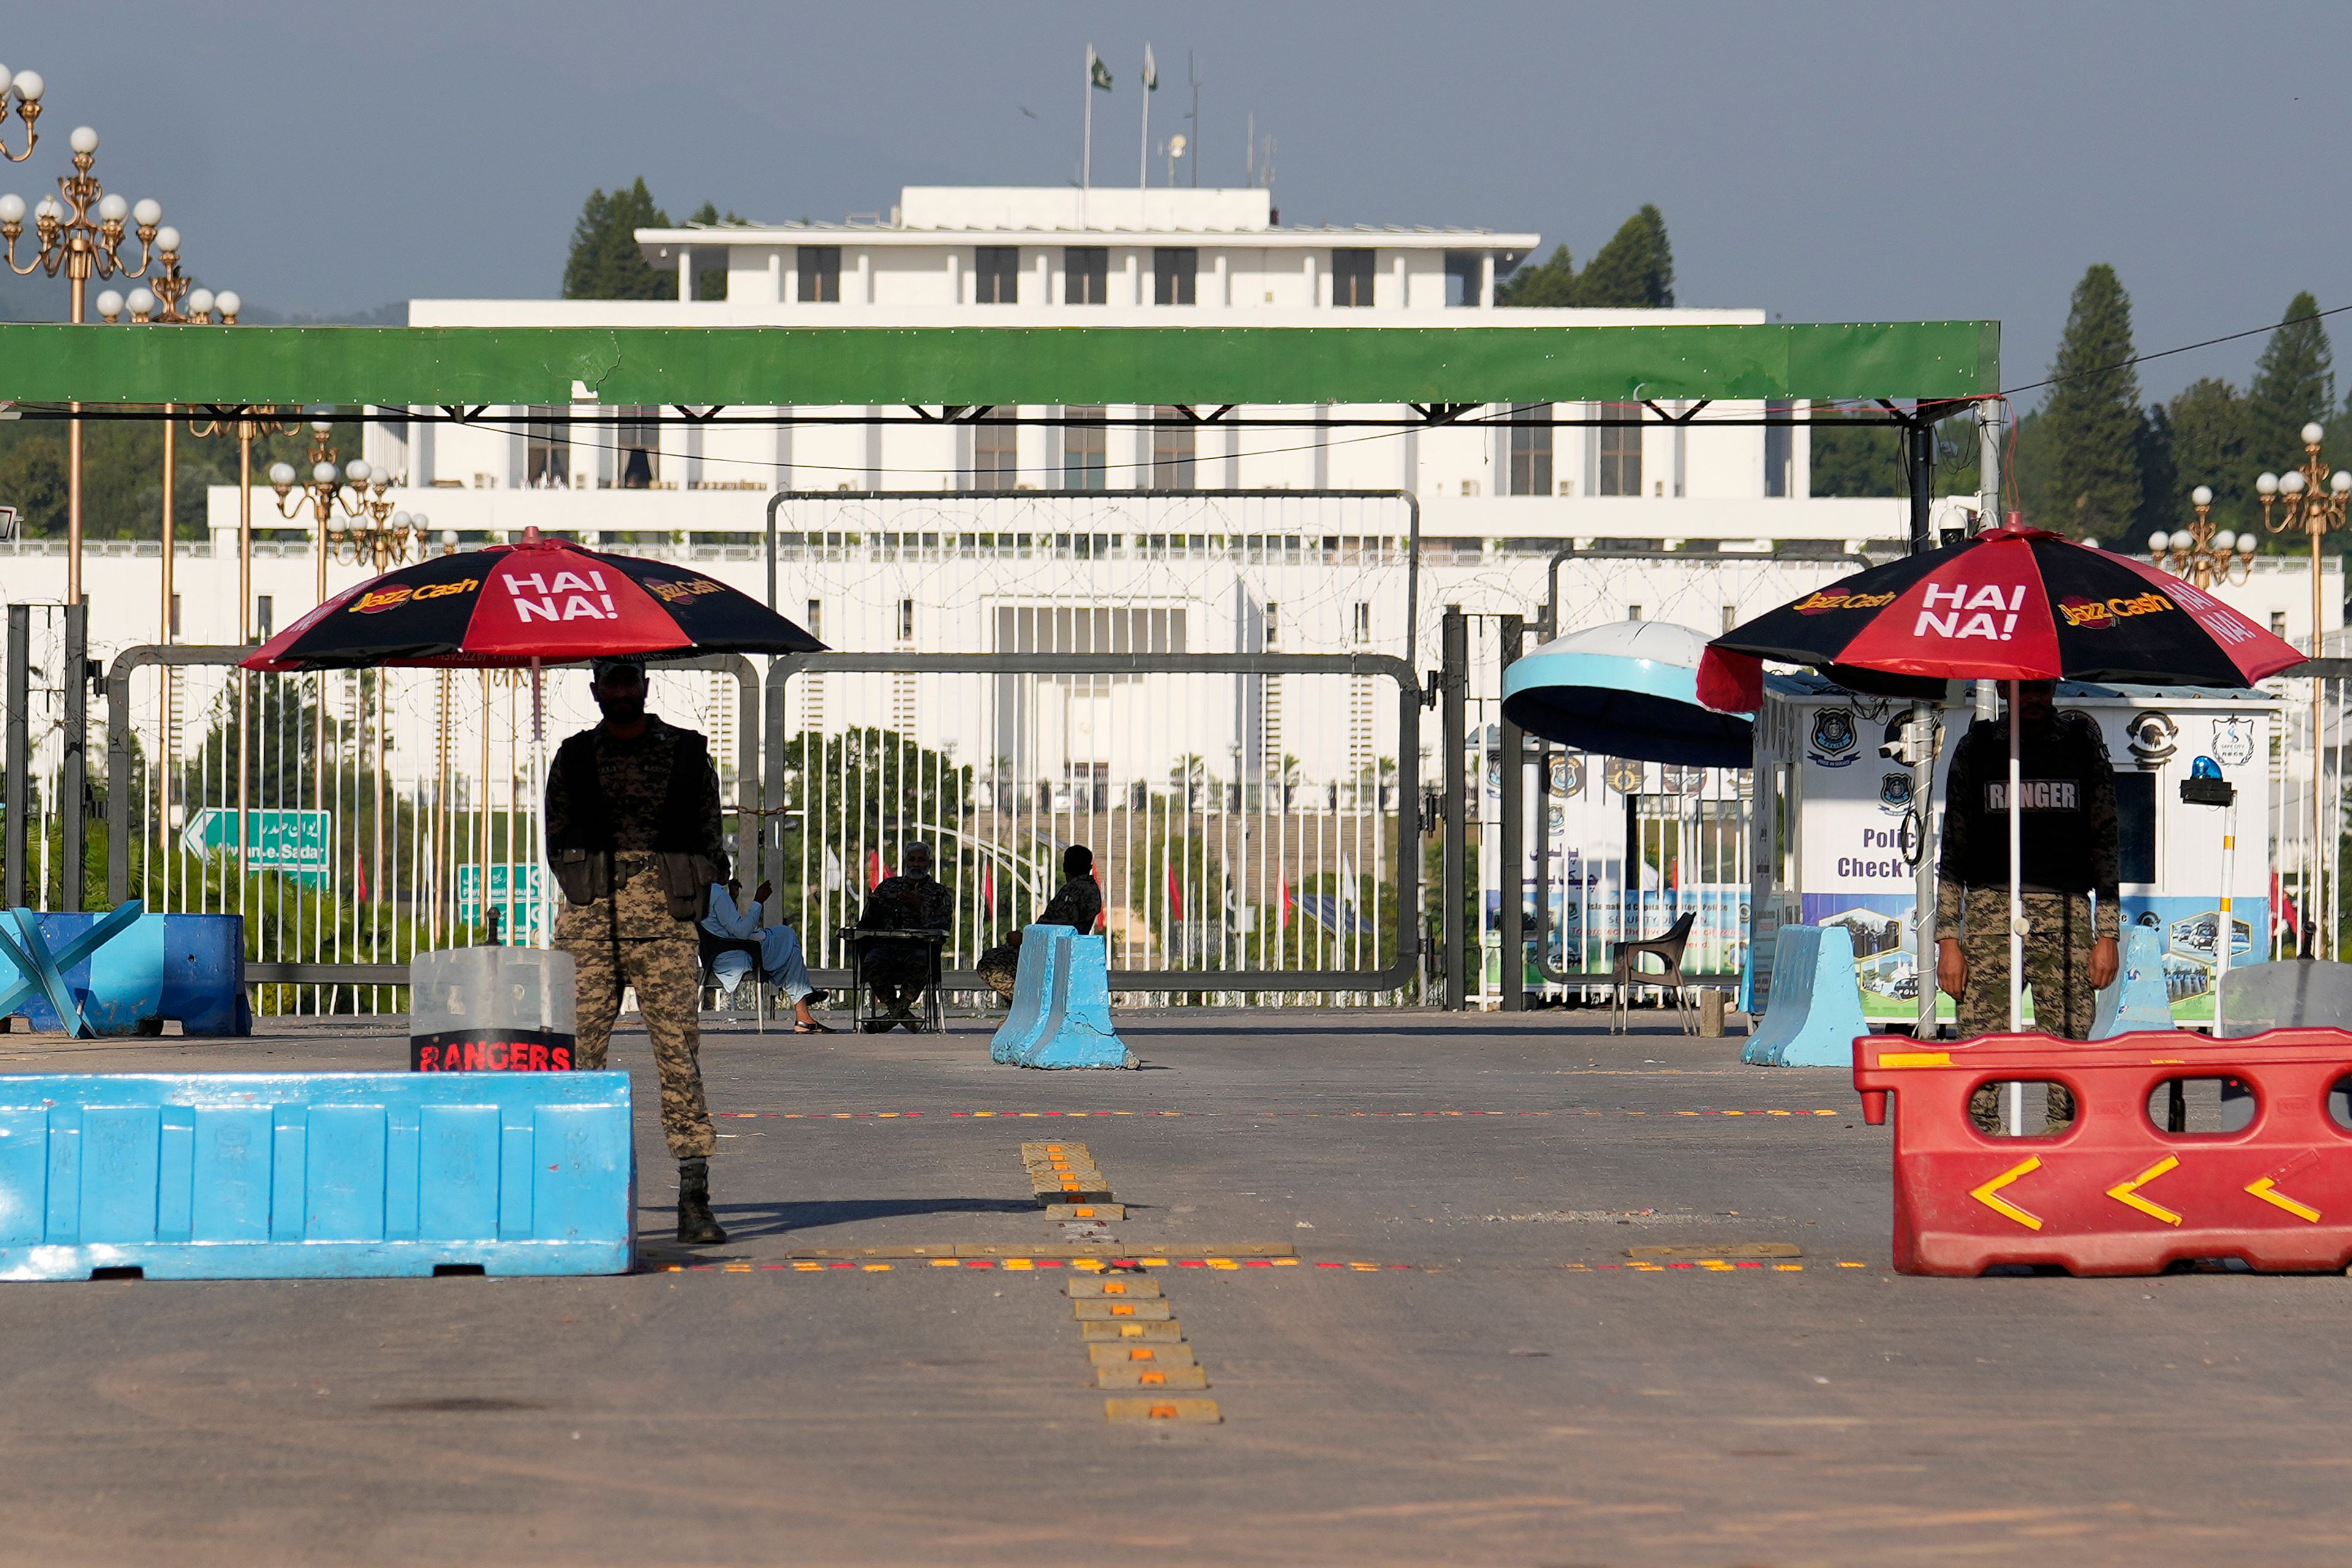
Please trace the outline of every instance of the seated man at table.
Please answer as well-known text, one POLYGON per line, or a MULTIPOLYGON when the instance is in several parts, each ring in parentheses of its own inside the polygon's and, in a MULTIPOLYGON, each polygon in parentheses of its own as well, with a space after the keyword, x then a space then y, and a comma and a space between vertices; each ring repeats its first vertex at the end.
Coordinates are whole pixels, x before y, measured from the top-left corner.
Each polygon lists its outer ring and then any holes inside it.
MULTIPOLYGON (((902 871, 877 883, 867 896, 859 923, 860 929, 948 931, 952 922, 952 902, 949 891, 932 877, 933 857, 929 845, 919 842, 905 847, 902 871)), ((909 941, 877 940, 861 942, 861 972, 887 1016, 866 1021, 866 1032, 880 1032, 901 1024, 914 1033, 920 1027, 913 1010, 930 981, 932 947, 926 943, 909 941)))
POLYGON ((744 948, 756 945, 763 975, 779 984, 795 1009, 795 1033, 834 1032, 813 1016, 811 1004, 824 1000, 827 994, 812 986, 798 934, 790 925, 761 926, 761 910, 772 891, 772 883, 762 880, 749 905, 740 904, 740 880, 732 879, 723 886, 711 887, 709 914, 701 923, 703 932, 723 943, 711 957, 711 972, 730 994, 752 967, 752 954, 744 948))
MULTIPOLYGON (((1065 881, 1033 923, 1066 925, 1083 936, 1094 934, 1103 910, 1103 895, 1094 874, 1094 858, 1089 847, 1074 845, 1065 850, 1062 864, 1065 881)), ((982 953, 977 963, 978 973, 1005 1000, 1010 1001, 1014 992, 1022 932, 1016 928, 1006 941, 982 953)))

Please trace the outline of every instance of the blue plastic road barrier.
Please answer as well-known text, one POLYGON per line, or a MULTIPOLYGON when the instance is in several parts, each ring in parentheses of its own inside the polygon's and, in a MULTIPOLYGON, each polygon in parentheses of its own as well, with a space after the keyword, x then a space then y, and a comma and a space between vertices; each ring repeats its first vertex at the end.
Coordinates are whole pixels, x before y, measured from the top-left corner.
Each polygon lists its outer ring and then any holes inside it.
POLYGON ((98 1269, 140 1268, 150 1279, 425 1276, 445 1266, 498 1275, 619 1274, 633 1267, 635 1198, 629 1082, 625 1072, 555 1075, 267 1074, 0 1077, 0 1279, 83 1279, 98 1269))
MULTIPOLYGON (((131 1035, 149 1020, 176 1020, 189 1037, 250 1035, 251 1015, 244 987, 244 917, 226 914, 142 914, 135 901, 105 914, 16 911, 17 924, 30 921, 51 949, 58 980, 91 1035, 131 1035), (110 932, 94 951, 75 943, 100 926, 110 932)), ((46 985, 18 1005, 0 1002, 0 1014, 19 1010, 35 1031, 67 1029, 46 985)), ((0 920, 0 940, 16 931, 0 920)), ((0 967, 5 967, 5 949, 0 949, 0 967)))
POLYGON ((1050 963, 1040 965, 1038 1024, 1007 1045, 998 1059, 1040 1068, 1118 1068, 1129 1065, 1129 1052, 1111 1023, 1108 982, 1108 944, 1105 937, 1077 935, 1066 927, 1032 926, 1024 931, 1016 990, 1016 1009, 1023 983, 1027 981, 1032 942, 1043 946, 1045 934, 1053 931, 1050 963))
POLYGON ((1001 1063, 1020 1063, 1047 1036, 1051 1002, 1066 963, 1068 942, 1076 934, 1070 927, 1059 923, 1024 926, 1018 955, 1014 992, 1008 1016, 992 1038, 991 1058, 1001 1063))
POLYGON ((1851 935, 1845 927, 1790 924, 1780 927, 1766 1015, 1749 1039, 1740 1058, 1746 1064, 1773 1066, 1852 1066, 1853 1039, 1871 1032, 1863 1011, 1851 935))
POLYGON ((134 900, 113 910, 100 915, 48 916, 26 909, 0 911, 0 963, 7 967, 0 978, 0 1018, 23 1012, 37 1030, 44 1025, 85 1038, 96 1031, 85 1010, 89 999, 87 980, 77 992, 67 972, 86 967, 93 955, 142 920, 143 906, 134 900), (71 923, 52 926, 53 921, 71 923))
POLYGON ((2174 1029, 2177 1026, 2171 1009, 2162 963, 2162 942, 2157 928, 2137 925, 2128 927, 2117 982, 2098 994, 2091 1040, 2104 1040, 2126 1032, 2174 1029))

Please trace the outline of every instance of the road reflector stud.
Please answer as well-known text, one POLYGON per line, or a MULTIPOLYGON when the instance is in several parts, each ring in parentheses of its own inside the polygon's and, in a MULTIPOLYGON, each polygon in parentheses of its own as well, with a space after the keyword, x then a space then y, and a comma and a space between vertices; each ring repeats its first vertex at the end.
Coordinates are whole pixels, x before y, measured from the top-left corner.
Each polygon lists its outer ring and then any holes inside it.
POLYGON ((1072 1277, 1066 1280, 1066 1294, 1071 1299, 1113 1298, 1132 1300, 1160 1299, 1162 1293, 1159 1279, 1146 1275, 1121 1275, 1110 1278, 1072 1277))
POLYGON ((1105 1364, 1094 1367, 1097 1386, 1105 1389, 1141 1389, 1150 1390, 1203 1389, 1209 1386, 1204 1368, 1192 1364, 1157 1366, 1147 1363, 1137 1365, 1105 1364))
POLYGON ((1163 1300, 1122 1300, 1097 1299, 1076 1299, 1071 1301, 1074 1319, 1083 1321, 1105 1321, 1120 1323, 1170 1321, 1173 1305, 1163 1300))
POLYGON ((1161 1321, 1083 1321, 1078 1323, 1082 1341, 1087 1342, 1129 1340, 1158 1344, 1179 1342, 1183 1338, 1181 1321, 1171 1319, 1161 1321))
POLYGON ((1187 1343, 1139 1344, 1131 1343, 1091 1343, 1087 1346, 1090 1365, 1113 1366, 1128 1365, 1149 1368, 1164 1368, 1196 1364, 1194 1347, 1187 1343))

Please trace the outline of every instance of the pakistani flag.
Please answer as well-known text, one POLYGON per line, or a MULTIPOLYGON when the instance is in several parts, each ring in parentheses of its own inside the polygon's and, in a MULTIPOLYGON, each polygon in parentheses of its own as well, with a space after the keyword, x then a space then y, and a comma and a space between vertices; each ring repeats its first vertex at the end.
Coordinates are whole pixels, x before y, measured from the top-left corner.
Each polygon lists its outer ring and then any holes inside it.
POLYGON ((1087 67, 1089 84, 1092 88, 1107 91, 1110 90, 1112 86, 1112 77, 1097 54, 1089 47, 1087 58, 1087 67))
POLYGON ((1150 46, 1147 44, 1141 77, 1142 85, 1147 91, 1156 91, 1158 83, 1157 79, 1156 65, 1150 46))

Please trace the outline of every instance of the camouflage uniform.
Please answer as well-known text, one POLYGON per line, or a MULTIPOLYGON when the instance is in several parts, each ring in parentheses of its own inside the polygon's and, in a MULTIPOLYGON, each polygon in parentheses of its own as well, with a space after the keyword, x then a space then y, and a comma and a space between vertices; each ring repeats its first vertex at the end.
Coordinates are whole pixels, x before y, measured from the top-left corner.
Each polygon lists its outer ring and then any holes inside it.
MULTIPOLYGON (((1066 880, 1034 922, 1039 924, 1066 924, 1081 934, 1092 934, 1099 920, 1103 902, 1100 888, 1091 874, 1066 880)), ((984 952, 975 966, 982 980, 1009 1002, 1014 991, 1022 932, 1016 929, 1005 942, 984 952)))
MULTIPOLYGON (((931 876, 901 875, 887 878, 869 891, 859 924, 866 929, 950 930, 954 914, 950 892, 931 876)), ((916 942, 880 941, 862 943, 861 974, 894 1017, 908 1015, 929 981, 929 961, 927 950, 916 942)))
MULTIPOLYGON (((2020 769, 2025 795, 2021 847, 2024 975, 2039 1031, 2073 1039, 2088 1039, 2096 1003, 2088 970, 2095 942, 2119 937, 2117 815, 2113 769, 2096 721, 2080 711, 2054 711, 2047 734, 2021 738, 2020 769)), ((2008 735, 2005 719, 1973 723, 1957 750, 1948 778, 1937 898, 1937 934, 1959 942, 1969 977, 1957 1009, 1961 1037, 2007 1031, 2010 965, 2007 810, 2008 735)), ((1987 1084, 1971 1096, 1971 1118, 1988 1132, 2000 1126, 2000 1091, 1987 1084)), ((2048 1120, 2053 1125, 2073 1121, 2072 1094, 2054 1084, 2048 1089, 2048 1120)))
MULTIPOLYGON (((577 1060, 583 1070, 603 1069, 624 984, 635 988, 659 1074, 661 1117, 670 1151, 676 1159, 708 1158, 716 1149, 698 1067, 699 954, 694 920, 674 916, 666 877, 656 854, 664 817, 673 804, 671 771, 687 733, 649 717, 647 732, 632 742, 615 740, 598 728, 566 744, 592 744, 614 851, 612 873, 619 896, 599 895, 583 904, 567 900, 556 924, 556 945, 574 957, 578 973, 577 1060)), ((698 853, 717 861, 719 880, 727 876, 717 778, 705 763, 702 778, 687 785, 698 805, 688 837, 700 842, 698 853)), ((565 768, 551 769, 547 803, 550 844, 560 846, 579 840, 587 814, 572 797, 565 768)))

